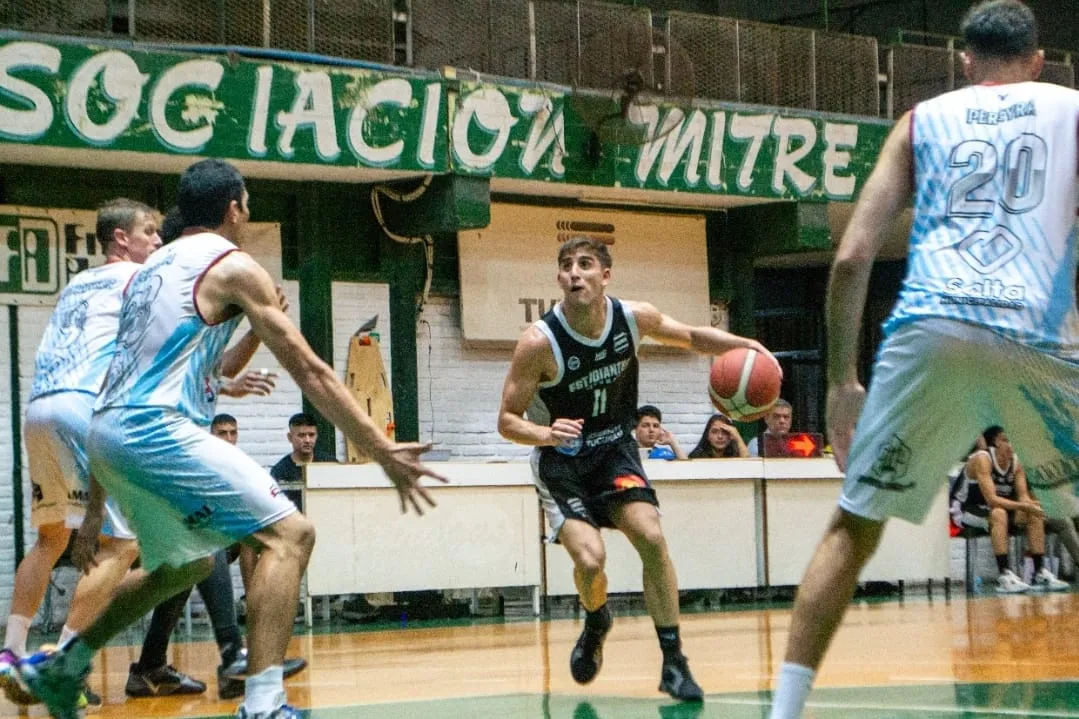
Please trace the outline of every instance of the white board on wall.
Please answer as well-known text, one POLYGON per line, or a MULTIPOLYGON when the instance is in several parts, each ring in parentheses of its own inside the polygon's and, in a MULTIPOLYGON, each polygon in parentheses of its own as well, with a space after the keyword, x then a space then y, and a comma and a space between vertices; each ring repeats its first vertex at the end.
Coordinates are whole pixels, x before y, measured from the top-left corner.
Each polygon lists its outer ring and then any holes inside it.
POLYGON ((610 210, 545 207, 496 203, 491 206, 491 222, 487 228, 458 233, 460 268, 462 331, 466 343, 515 342, 523 330, 542 315, 562 294, 557 284, 557 251, 562 242, 575 235, 588 234, 608 244, 613 258, 612 278, 607 290, 610 295, 649 302, 663 312, 691 325, 710 325, 710 316, 705 225, 704 215, 657 214, 610 210))

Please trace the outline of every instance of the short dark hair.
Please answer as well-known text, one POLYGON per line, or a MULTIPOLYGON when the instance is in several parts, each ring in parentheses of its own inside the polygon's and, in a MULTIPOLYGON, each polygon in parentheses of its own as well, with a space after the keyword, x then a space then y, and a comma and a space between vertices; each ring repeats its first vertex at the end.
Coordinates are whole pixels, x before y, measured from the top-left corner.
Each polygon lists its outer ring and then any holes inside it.
POLYGON ((558 253, 558 261, 561 265, 563 258, 579 250, 585 249, 591 251, 597 258, 600 262, 601 266, 605 268, 611 268, 614 263, 606 244, 592 237, 582 235, 572 237, 566 240, 561 246, 558 253))
POLYGON ((987 0, 972 7, 965 15, 959 27, 967 48, 977 56, 1008 59, 1031 56, 1038 49, 1038 31, 1036 18, 1030 8, 1019 0, 987 0))
POLYGON ((212 229, 221 226, 232 201, 242 203, 245 186, 243 177, 237 168, 229 163, 219 159, 207 159, 196 163, 187 168, 180 179, 177 202, 180 212, 189 225, 212 229))
POLYGON ((314 417, 306 412, 301 412, 293 415, 289 418, 288 425, 290 430, 295 427, 300 426, 308 426, 317 427, 317 423, 314 417))
POLYGON ((989 447, 995 447, 997 439, 1004 431, 1002 427, 998 425, 993 425, 984 430, 982 436, 988 448, 989 447))
POLYGON ((211 428, 214 428, 220 425, 229 424, 238 425, 237 419, 233 415, 226 413, 219 413, 213 417, 211 424, 211 428))
POLYGON ((658 422, 662 422, 662 413, 655 405, 643 405, 637 409, 637 420, 638 424, 644 417, 654 417, 658 422))
POLYGON ((121 229, 127 232, 131 231, 140 213, 152 216, 156 214, 157 210, 142 202, 122 197, 110 200, 100 206, 97 213, 96 232, 98 240, 103 248, 113 240, 113 236, 116 229, 121 229))
POLYGON ((163 245, 171 242, 180 237, 187 225, 186 221, 180 211, 178 206, 173 206, 167 213, 164 218, 159 233, 163 245))

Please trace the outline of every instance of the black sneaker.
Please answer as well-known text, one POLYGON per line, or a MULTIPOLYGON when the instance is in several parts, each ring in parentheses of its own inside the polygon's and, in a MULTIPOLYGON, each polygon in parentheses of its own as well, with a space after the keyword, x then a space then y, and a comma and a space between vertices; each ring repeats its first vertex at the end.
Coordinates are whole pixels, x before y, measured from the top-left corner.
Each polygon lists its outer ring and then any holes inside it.
POLYGON ((125 693, 130 697, 152 697, 161 696, 202 694, 206 689, 206 684, 189 676, 169 665, 143 672, 138 671, 138 664, 131 664, 128 678, 125 688, 125 693))
MULTIPOLYGON (((247 650, 241 649, 235 660, 227 666, 222 665, 218 667, 218 694, 220 699, 232 699, 245 695, 245 679, 248 671, 247 650)), ((300 657, 294 657, 283 660, 283 678, 290 678, 307 667, 306 660, 300 657)))
POLYGON ((78 708, 86 712, 95 712, 101 709, 103 703, 102 698, 91 690, 88 685, 84 683, 78 704, 78 708))
POLYGON ((606 631, 598 632, 585 628, 582 632, 571 654, 570 661, 570 669, 573 679, 580 684, 586 684, 590 682, 598 675, 603 663, 603 644, 609 629, 609 625, 606 631))
POLYGON ((687 702, 703 702, 704 695, 702 690, 693 677, 688 667, 688 660, 682 656, 672 660, 665 660, 662 668, 661 679, 658 689, 667 693, 676 699, 687 702))

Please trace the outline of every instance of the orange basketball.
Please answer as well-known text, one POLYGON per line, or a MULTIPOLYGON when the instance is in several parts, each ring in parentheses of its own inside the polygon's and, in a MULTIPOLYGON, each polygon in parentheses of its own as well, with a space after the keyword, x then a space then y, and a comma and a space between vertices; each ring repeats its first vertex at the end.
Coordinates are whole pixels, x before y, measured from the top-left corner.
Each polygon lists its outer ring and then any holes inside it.
POLYGON ((769 411, 779 397, 781 386, 781 372, 771 360, 754 350, 739 348, 726 352, 715 358, 711 367, 709 392, 712 403, 720 411, 734 420, 746 422, 758 419, 769 411))

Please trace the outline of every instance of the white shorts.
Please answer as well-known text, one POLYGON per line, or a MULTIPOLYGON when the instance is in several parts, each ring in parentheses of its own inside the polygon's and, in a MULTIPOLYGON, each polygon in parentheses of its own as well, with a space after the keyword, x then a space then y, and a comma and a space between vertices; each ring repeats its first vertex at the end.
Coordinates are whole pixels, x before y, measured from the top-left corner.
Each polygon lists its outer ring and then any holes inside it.
POLYGON ((1067 517, 1074 507, 1074 482, 1079 481, 1079 365, 1013 342, 985 328, 950 320, 930 318, 901 326, 884 341, 874 365, 871 386, 855 433, 840 504, 848 512, 874 520, 896 517, 921 523, 937 491, 945 485, 948 469, 970 452, 976 438, 990 425, 1002 426, 1022 462, 1030 488, 1050 517, 1067 517))
POLYGON ((117 408, 94 414, 86 446, 94 475, 118 503, 138 537, 143 567, 149 572, 162 565, 180 566, 209 555, 283 519, 297 510, 266 471, 240 449, 216 437, 179 413, 161 408, 117 408))
MULTIPOLYGON (((31 519, 33 527, 62 523, 68 529, 77 529, 81 526, 89 496, 89 469, 85 444, 95 397, 87 392, 66 391, 41 396, 29 402, 24 423, 24 434, 32 488, 31 519)), ((106 500, 102 534, 121 539, 134 539, 133 535, 114 501, 106 500)))

